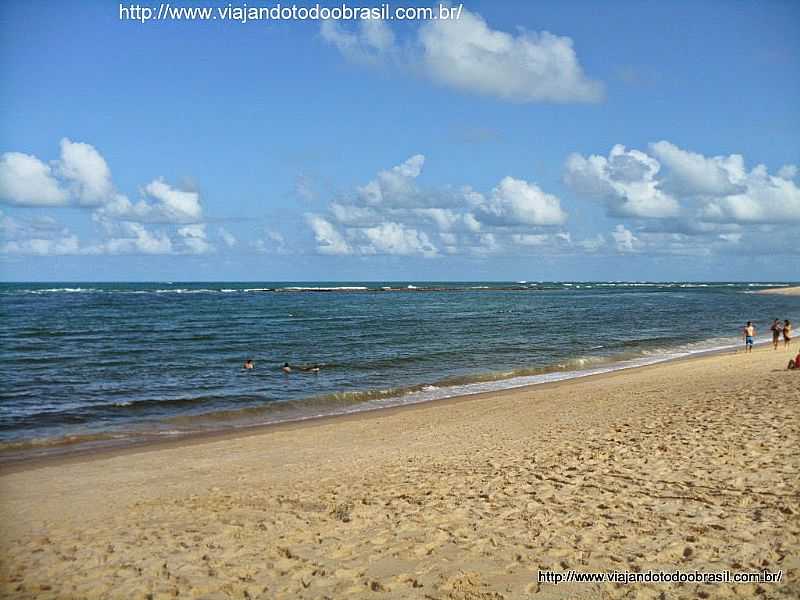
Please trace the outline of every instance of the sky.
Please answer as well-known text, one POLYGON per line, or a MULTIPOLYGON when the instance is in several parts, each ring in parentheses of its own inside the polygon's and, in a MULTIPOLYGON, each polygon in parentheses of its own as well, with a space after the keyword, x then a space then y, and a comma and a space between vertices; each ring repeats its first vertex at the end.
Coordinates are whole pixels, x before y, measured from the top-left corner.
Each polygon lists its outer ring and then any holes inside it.
MULTIPOLYGON (((0 280, 57 281, 674 280, 800 281, 800 4, 792 0, 755 2, 721 1, 475 1, 448 4, 451 19, 231 20, 216 9, 242 8, 243 2, 170 2, 171 8, 211 7, 216 18, 134 20, 130 2, 6 0, 0 4, 0 280)), ((389 4, 389 10, 431 7, 438 13, 440 5, 409 1, 389 4)), ((271 8, 275 3, 250 0, 248 8, 271 8)), ((353 2, 350 7, 381 7, 381 3, 353 2)))

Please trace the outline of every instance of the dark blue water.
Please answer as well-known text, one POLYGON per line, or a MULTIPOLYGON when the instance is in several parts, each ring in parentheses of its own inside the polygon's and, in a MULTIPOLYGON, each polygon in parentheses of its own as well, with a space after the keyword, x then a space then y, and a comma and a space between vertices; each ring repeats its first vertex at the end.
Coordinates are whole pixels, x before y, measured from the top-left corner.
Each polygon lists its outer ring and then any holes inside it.
POLYGON ((743 322, 752 319, 765 334, 772 318, 800 320, 800 297, 746 293, 788 281, 763 284, 485 283, 388 283, 308 284, 242 283, 0 284, 0 443, 5 450, 77 444, 100 440, 136 438, 310 417, 500 388, 640 364, 736 344, 743 322), (295 372, 287 376, 279 368, 285 361, 295 365, 322 365, 319 374, 295 372), (246 357, 255 360, 256 370, 247 373, 240 368, 246 357))

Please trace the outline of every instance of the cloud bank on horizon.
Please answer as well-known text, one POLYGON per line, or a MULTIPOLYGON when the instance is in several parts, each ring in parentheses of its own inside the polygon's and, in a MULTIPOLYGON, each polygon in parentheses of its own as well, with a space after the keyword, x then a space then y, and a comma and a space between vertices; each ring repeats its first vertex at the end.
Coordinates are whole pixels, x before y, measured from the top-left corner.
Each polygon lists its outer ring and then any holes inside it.
MULTIPOLYGON (((373 179, 330 200, 324 213, 306 212, 303 217, 313 237, 313 247, 303 246, 299 239, 290 250, 282 234, 267 230, 266 237, 281 254, 316 252, 323 255, 475 256, 522 255, 533 250, 538 253, 641 253, 706 254, 722 251, 774 252, 784 242, 788 248, 800 219, 800 188, 795 180, 799 168, 785 164, 775 175, 762 164, 748 170, 741 155, 707 157, 662 140, 642 151, 615 144, 606 156, 571 154, 564 160, 563 181, 579 198, 602 204, 608 217, 622 221, 611 230, 580 240, 569 231, 569 214, 559 197, 543 190, 534 182, 505 174, 490 191, 481 192, 464 183, 438 188, 424 188, 417 183, 427 159, 419 153, 401 163, 377 173, 373 179)), ((206 219, 199 192, 175 188, 159 177, 140 188, 140 199, 133 201, 115 189, 107 162, 92 145, 63 138, 60 158, 49 164, 34 156, 12 151, 0 155, 0 201, 28 208, 71 207, 86 211, 105 238, 85 244, 51 217, 25 222, 0 213, 0 225, 4 240, 0 250, 5 254, 56 255, 141 254, 204 254, 235 249, 239 240, 223 227, 218 228, 214 241, 209 240, 206 219)), ((256 239, 250 246, 263 253, 272 251, 264 239, 256 239)))

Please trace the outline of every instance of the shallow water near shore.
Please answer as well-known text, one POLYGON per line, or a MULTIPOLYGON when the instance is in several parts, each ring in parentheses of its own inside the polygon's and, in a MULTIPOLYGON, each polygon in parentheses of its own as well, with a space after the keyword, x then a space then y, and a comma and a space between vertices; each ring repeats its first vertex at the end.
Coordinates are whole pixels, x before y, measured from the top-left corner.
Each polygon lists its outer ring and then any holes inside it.
POLYGON ((0 313, 2 320, 0 367, 0 457, 69 450, 89 445, 108 444, 359 411, 560 380, 658 362, 738 346, 740 326, 753 319, 765 340, 771 318, 800 320, 800 297, 748 294, 763 287, 788 286, 790 282, 732 283, 517 282, 423 283, 419 282, 275 283, 128 283, 0 284, 0 313), (321 373, 279 371, 283 363, 321 366, 321 373), (245 358, 255 359, 254 371, 240 369, 245 358))

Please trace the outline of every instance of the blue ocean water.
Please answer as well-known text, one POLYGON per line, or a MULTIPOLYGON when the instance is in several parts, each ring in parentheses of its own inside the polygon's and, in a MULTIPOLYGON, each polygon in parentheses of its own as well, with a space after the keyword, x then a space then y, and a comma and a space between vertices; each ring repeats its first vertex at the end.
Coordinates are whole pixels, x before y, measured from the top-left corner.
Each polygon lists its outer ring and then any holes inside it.
POLYGON ((789 282, 739 283, 512 282, 432 283, 428 282, 312 283, 204 283, 0 283, 0 457, 113 443, 370 409, 535 383, 634 366, 737 345, 744 321, 753 320, 764 338, 772 318, 800 320, 800 297, 748 294, 758 288, 797 284, 789 282), (296 371, 286 376, 279 368, 285 362, 300 366, 321 365, 320 373, 296 371), (245 359, 252 358, 257 368, 246 372, 240 367, 245 359))

